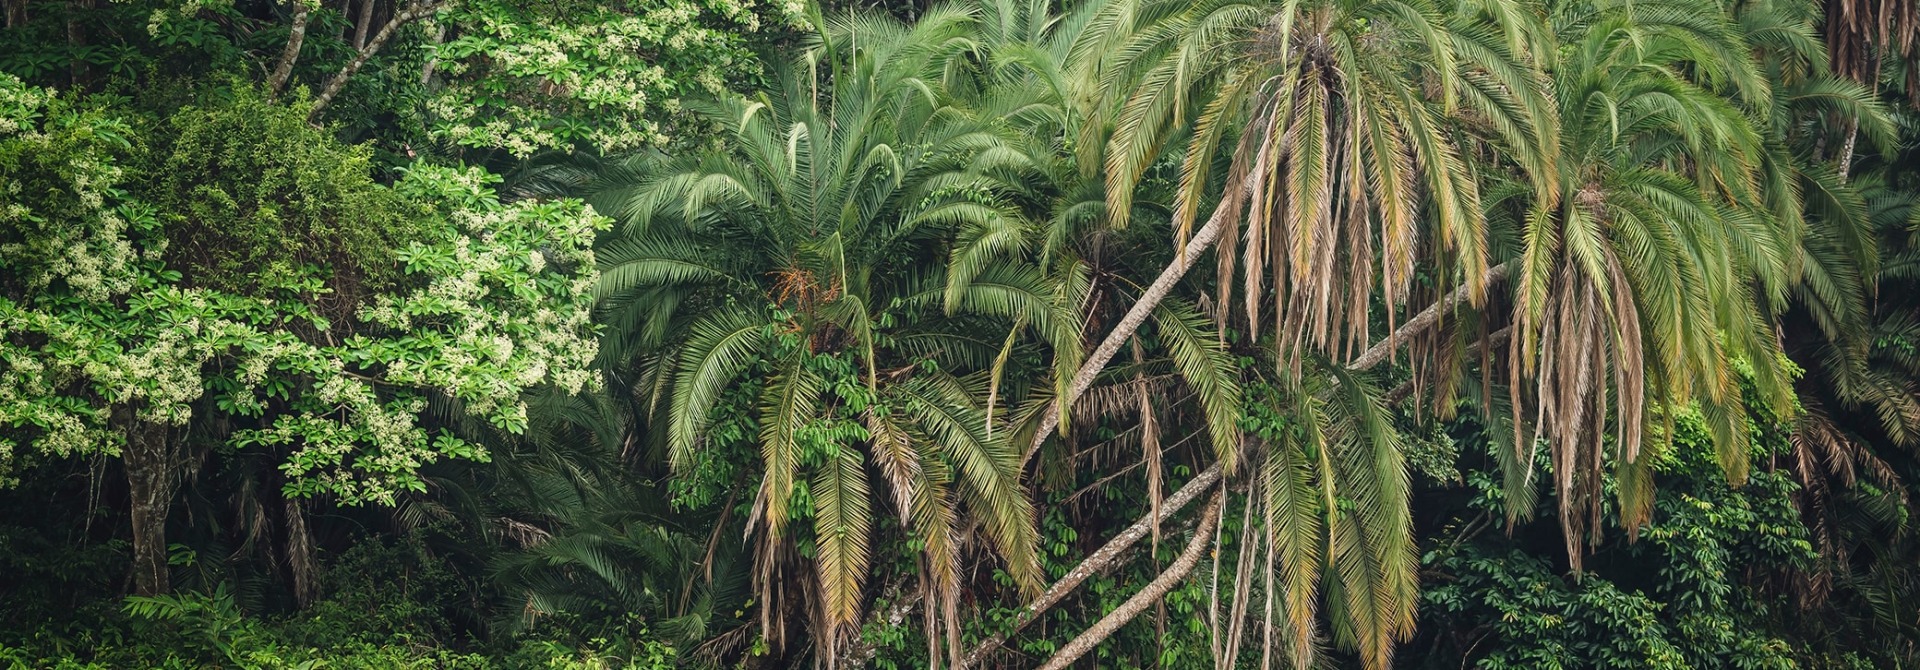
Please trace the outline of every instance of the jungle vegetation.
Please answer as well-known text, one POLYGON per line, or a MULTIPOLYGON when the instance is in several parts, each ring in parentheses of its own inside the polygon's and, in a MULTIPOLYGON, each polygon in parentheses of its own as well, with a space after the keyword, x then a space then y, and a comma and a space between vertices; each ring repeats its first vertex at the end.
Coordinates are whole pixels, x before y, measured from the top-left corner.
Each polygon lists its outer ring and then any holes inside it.
POLYGON ((1920 661, 1920 145, 1920 3, 1888 0, 0 0, 0 665, 17 668, 1352 668, 1895 669, 1920 661))

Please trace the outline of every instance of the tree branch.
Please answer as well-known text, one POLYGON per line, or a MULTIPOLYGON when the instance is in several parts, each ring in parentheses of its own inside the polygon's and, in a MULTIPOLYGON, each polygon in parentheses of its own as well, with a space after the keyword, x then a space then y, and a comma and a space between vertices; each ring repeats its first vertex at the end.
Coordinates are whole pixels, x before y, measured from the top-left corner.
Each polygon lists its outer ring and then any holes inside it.
POLYGON ((287 43, 268 81, 268 96, 275 96, 284 88, 291 76, 293 67, 298 58, 307 29, 311 8, 306 0, 293 0, 295 10, 287 43))
POLYGON ((1224 491, 1216 490, 1202 514, 1200 524, 1182 553, 1171 566, 1115 610, 1056 652, 1054 656, 1041 666, 1039 670, 1061 670, 1077 660, 1155 603, 1159 602, 1197 566, 1220 519, 1224 491))
POLYGON ((1009 638, 1070 595, 1081 583, 1111 566, 1130 548, 1149 533, 1154 525, 1177 513, 1220 480, 1223 471, 1217 463, 1199 474, 1162 502, 1158 515, 1150 513, 1138 520, 1076 566, 1017 614, 1012 628, 994 635, 982 642, 964 657, 954 670, 961 670, 973 666, 1002 647, 1009 638))
MULTIPOLYGON (((1469 284, 1458 287, 1441 299, 1431 304, 1384 339, 1374 345, 1349 364, 1349 368, 1357 370, 1369 369, 1381 362, 1414 336, 1433 326, 1444 312, 1450 310, 1469 297, 1469 284)), ((1515 261, 1510 260, 1487 269, 1483 277, 1484 284, 1489 285, 1504 280, 1515 261)))
POLYGON ((315 99, 308 118, 309 122, 316 121, 353 76, 405 25, 431 14, 445 6, 445 2, 433 0, 420 0, 396 14, 381 29, 340 72, 331 78, 315 99))
MULTIPOLYGON (((894 583, 885 591, 894 598, 891 604, 884 612, 877 610, 873 612, 870 621, 882 623, 889 627, 896 628, 902 625, 911 609, 921 601, 925 592, 917 589, 906 593, 900 583, 894 583)), ((878 646, 868 642, 864 636, 856 636, 843 659, 850 670, 860 670, 877 655, 878 646)), ((932 636, 933 632, 930 630, 925 633, 932 636)))
MULTIPOLYGON (((1463 356, 1471 356, 1485 350, 1489 350, 1503 346, 1512 334, 1512 326, 1506 326, 1490 334, 1485 338, 1470 345, 1463 351, 1463 356)), ((1414 380, 1410 379, 1401 383, 1382 397, 1383 403, 1390 406, 1396 405, 1410 396, 1413 390, 1414 380)))

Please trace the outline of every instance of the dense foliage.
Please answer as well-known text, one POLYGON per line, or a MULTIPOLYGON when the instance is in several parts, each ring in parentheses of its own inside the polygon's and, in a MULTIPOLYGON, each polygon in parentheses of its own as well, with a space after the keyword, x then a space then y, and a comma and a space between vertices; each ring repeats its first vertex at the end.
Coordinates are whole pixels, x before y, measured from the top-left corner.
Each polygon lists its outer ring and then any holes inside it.
POLYGON ((745 0, 0 0, 0 509, 0 665, 24 668, 1311 667, 1368 668, 1905 668, 1920 664, 1920 539, 1912 520, 1920 462, 1919 4, 1852 0, 888 0, 879 4, 745 0))

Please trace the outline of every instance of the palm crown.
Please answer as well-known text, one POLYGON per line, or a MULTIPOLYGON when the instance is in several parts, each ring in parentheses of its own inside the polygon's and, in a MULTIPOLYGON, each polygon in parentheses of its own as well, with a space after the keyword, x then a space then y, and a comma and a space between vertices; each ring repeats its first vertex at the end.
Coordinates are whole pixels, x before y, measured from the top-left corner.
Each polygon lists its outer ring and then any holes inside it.
MULTIPOLYGON (((1033 510, 1019 482, 1019 453, 1008 445, 1007 417, 988 412, 1000 343, 969 338, 958 322, 1007 330, 1007 348, 1045 348, 1070 366, 1078 350, 1070 290, 1018 260, 1030 226, 1005 194, 1027 160, 996 125, 945 103, 927 82, 952 55, 969 17, 951 12, 923 17, 910 31, 886 21, 856 18, 860 51, 836 61, 831 39, 776 74, 780 86, 758 99, 726 99, 699 110, 724 133, 718 147, 686 157, 653 156, 607 177, 597 200, 625 221, 619 238, 602 247, 602 294, 613 307, 614 338, 640 358, 664 421, 669 461, 683 473, 698 467, 717 413, 754 411, 762 475, 750 521, 760 540, 755 575, 764 600, 770 600, 792 555, 795 521, 812 518, 799 535, 812 546, 821 640, 833 640, 860 615, 874 532, 874 479, 884 482, 905 531, 918 546, 934 593, 943 595, 951 631, 963 518, 977 518, 1017 583, 1030 588, 1039 583, 1033 510), (752 408, 722 406, 727 392, 756 375, 766 379, 752 408), (667 322, 686 324, 679 338, 654 338, 667 322)), ((778 635, 769 606, 761 608, 770 639, 778 635)))

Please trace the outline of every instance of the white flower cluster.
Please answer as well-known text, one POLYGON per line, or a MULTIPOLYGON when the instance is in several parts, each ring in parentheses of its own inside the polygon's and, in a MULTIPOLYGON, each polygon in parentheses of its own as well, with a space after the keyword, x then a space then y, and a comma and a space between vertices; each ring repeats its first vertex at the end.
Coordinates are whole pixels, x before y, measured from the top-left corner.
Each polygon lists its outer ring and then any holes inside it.
MULTIPOLYGON (((254 427, 236 431, 232 439, 241 448, 272 446, 289 452, 283 467, 296 494, 330 493, 345 502, 391 502, 398 492, 424 487, 417 470, 443 457, 486 459, 484 450, 419 424, 426 394, 446 393, 505 430, 520 431, 527 422, 523 393, 547 383, 575 393, 593 384, 598 333, 590 318, 596 273, 591 246, 596 233, 610 223, 576 202, 499 204, 482 172, 427 168, 413 172, 401 192, 454 207, 436 244, 413 248, 409 269, 421 280, 413 290, 379 297, 363 312, 361 333, 340 344, 305 341, 285 326, 303 319, 301 305, 179 287, 160 277, 127 273, 137 281, 116 296, 66 290, 58 299, 15 301, 0 297, 0 485, 21 448, 52 456, 117 452, 135 422, 179 426, 196 420, 196 410, 209 407, 254 427)), ((35 212, 57 224, 76 214, 35 212)))
POLYGON ((0 139, 30 128, 33 120, 40 116, 44 107, 52 98, 54 93, 51 89, 29 86, 12 75, 0 71, 0 139))
POLYGON ((18 235, 0 244, 0 269, 10 271, 35 289, 59 282, 86 300, 99 300, 128 291, 133 283, 132 263, 137 259, 127 236, 128 222, 112 194, 122 175, 119 167, 111 165, 106 136, 124 128, 118 122, 84 115, 68 117, 71 122, 52 124, 44 131, 34 124, 51 100, 49 91, 25 86, 9 75, 0 74, 0 155, 14 155, 39 164, 40 169, 0 174, 0 230, 18 231, 18 235), (63 216, 55 221, 35 211, 60 211, 63 216))
MULTIPOLYGON (((260 336, 250 325, 210 316, 218 312, 207 294, 166 286, 134 300, 146 318, 132 318, 109 302, 58 310, 28 309, 0 299, 0 426, 37 428, 38 438, 32 442, 39 452, 61 457, 93 452, 116 453, 122 441, 118 423, 133 420, 160 425, 183 426, 193 418, 193 404, 206 395, 206 371, 238 343, 260 336), (21 346, 21 341, 38 342, 35 346, 21 346)), ((10 454, 0 454, 0 469, 7 465, 10 454)))
POLYGON ((245 431, 240 439, 263 445, 291 445, 297 449, 280 468, 292 481, 312 484, 350 504, 369 502, 391 504, 397 492, 419 488, 418 468, 443 456, 435 449, 427 431, 418 425, 418 415, 426 406, 417 396, 384 402, 371 383, 339 372, 325 378, 305 397, 307 409, 277 416, 266 429, 245 431))
MULTIPOLYGON (((177 19, 192 19, 205 10, 218 11, 232 6, 232 0, 178 0, 177 4, 167 5, 154 9, 148 18, 147 29, 149 36, 160 38, 163 26, 177 19)), ((317 8, 317 5, 310 0, 304 0, 302 3, 317 8)), ((127 0, 114 0, 121 3, 127 0)))
MULTIPOLYGON (((182 323, 165 325, 147 333, 145 337, 121 342, 117 350, 102 352, 85 363, 81 370, 108 405, 134 408, 141 420, 162 425, 185 426, 192 417, 192 403, 205 395, 206 383, 203 373, 208 364, 226 349, 220 342, 229 338, 256 335, 251 328, 230 321, 214 321, 207 324, 190 317, 182 323)), ((204 293, 184 293, 193 302, 205 301, 204 293)), ((183 293, 168 287, 165 291, 183 293)))
POLYGON ((452 218, 462 233, 434 249, 412 249, 410 257, 437 260, 421 264, 427 285, 406 294, 381 296, 360 315, 364 321, 407 333, 409 346, 396 347, 391 340, 363 340, 371 358, 384 364, 383 377, 391 382, 444 390, 465 404, 469 412, 488 417, 504 428, 525 426, 525 404, 520 398, 527 388, 548 383, 574 393, 598 381, 590 366, 597 353, 597 331, 591 322, 592 288, 597 279, 591 247, 595 232, 609 223, 586 207, 571 203, 522 202, 507 207, 491 201, 484 207, 456 212, 452 218), (552 270, 571 269, 570 277, 552 270))
MULTIPOLYGON (((32 445, 40 452, 62 457, 96 450, 117 453, 119 436, 105 429, 101 417, 84 406, 62 401, 59 392, 78 380, 73 365, 45 360, 46 354, 58 351, 54 346, 31 348, 14 345, 9 335, 22 332, 38 332, 48 327, 64 325, 50 322, 43 314, 22 309, 8 301, 0 298, 0 427, 35 427, 41 436, 32 445)), ((21 430, 0 430, 0 485, 11 485, 16 481, 8 475, 20 444, 15 441, 21 430)))

